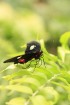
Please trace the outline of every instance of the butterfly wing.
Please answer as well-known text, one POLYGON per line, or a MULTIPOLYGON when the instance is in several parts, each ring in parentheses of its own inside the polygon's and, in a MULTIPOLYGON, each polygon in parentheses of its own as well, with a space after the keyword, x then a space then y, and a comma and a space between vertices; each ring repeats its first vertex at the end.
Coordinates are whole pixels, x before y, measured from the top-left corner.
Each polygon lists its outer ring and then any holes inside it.
POLYGON ((20 55, 18 56, 5 60, 4 63, 14 62, 14 64, 20 63, 18 62, 19 60, 19 58, 20 60, 23 55, 20 55))
POLYGON ((19 63, 22 64, 23 64, 33 59, 35 55, 36 54, 31 53, 33 54, 27 54, 21 55, 8 59, 4 61, 4 63, 8 63, 13 62, 15 64, 19 63))

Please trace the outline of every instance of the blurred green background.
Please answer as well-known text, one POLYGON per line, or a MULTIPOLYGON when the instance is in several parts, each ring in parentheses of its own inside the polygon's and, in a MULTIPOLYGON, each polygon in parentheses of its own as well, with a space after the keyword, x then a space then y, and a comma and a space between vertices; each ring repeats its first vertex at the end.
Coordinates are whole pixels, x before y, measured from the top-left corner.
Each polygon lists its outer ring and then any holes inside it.
POLYGON ((57 54, 56 53, 56 47, 60 44, 59 41, 60 35, 64 33, 65 32, 70 30, 70 0, 36 0, 0 0, 0 43, 1 47, 0 45, 1 52, 0 50, 1 55, 13 53, 16 51, 20 51, 21 50, 20 46, 32 40, 37 40, 37 38, 40 39, 44 39, 46 46, 49 52, 57 54))
MULTIPOLYGON (((13 56, 15 54, 23 53, 24 50, 25 49, 20 47, 22 46, 28 42, 32 40, 37 40, 43 39, 45 43, 46 48, 50 53, 58 55, 57 54, 57 48, 60 44, 59 42, 60 36, 64 33, 68 31, 70 31, 70 0, 0 0, 0 70, 2 70, 6 68, 8 64, 3 64, 3 61, 8 58, 13 56)), ((1 91, 1 98, 2 96, 3 100, 4 101, 0 100, 3 103, 0 105, 4 105, 3 102, 5 102, 6 98, 6 91, 4 92, 3 90, 3 94, 1 91)), ((3 74, 0 74, 0 83, 3 84, 4 84, 4 80, 1 78, 3 74)), ((5 73, 7 74, 10 72, 8 71, 5 73)), ((12 72, 14 71, 9 71, 12 72)))

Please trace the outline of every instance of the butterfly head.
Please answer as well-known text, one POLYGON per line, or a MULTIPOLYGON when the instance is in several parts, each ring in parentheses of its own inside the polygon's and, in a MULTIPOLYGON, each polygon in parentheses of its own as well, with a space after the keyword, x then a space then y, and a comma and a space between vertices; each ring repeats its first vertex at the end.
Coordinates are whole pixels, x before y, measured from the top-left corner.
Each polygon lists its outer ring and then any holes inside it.
POLYGON ((27 43, 27 47, 25 51, 26 54, 31 53, 33 53, 40 52, 41 48, 40 43, 39 43, 35 41, 30 41, 32 42, 27 43))

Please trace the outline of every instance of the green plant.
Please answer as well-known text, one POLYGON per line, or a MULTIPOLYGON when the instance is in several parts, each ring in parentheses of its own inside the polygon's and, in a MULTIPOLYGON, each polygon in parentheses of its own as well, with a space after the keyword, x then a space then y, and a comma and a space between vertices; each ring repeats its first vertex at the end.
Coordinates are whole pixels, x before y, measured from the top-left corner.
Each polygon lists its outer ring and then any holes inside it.
POLYGON ((22 69, 22 66, 20 65, 12 65, 6 68, 3 72, 9 71, 9 72, 13 71, 12 73, 5 75, 2 76, 2 77, 6 83, 0 85, 0 90, 3 94, 4 91, 7 98, 3 101, 8 105, 69 105, 70 103, 70 72, 69 59, 66 60, 64 55, 63 57, 63 52, 65 55, 67 50, 69 58, 70 56, 70 51, 67 43, 68 42, 64 43, 65 41, 63 36, 65 36, 65 40, 67 37, 69 40, 70 36, 70 32, 63 35, 62 36, 60 40, 62 42, 62 46, 58 48, 58 56, 53 55, 48 53, 45 48, 44 45, 44 43, 41 39, 41 44, 44 56, 45 66, 43 61, 42 65, 40 67, 36 67, 34 72, 31 71, 35 68, 34 67, 33 65, 28 69, 22 69), (62 49, 64 48, 65 50, 62 49), (68 36, 69 34, 69 38, 68 36), (60 49, 61 47, 61 51, 60 49), (60 59, 59 57, 60 55, 60 59))

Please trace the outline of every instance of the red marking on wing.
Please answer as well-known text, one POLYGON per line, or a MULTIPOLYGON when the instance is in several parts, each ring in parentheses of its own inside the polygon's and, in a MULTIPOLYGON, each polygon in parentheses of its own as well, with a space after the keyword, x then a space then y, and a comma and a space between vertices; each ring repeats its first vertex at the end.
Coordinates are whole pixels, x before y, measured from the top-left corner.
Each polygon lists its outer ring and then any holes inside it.
POLYGON ((25 63, 25 59, 19 59, 18 62, 21 63, 25 63))

